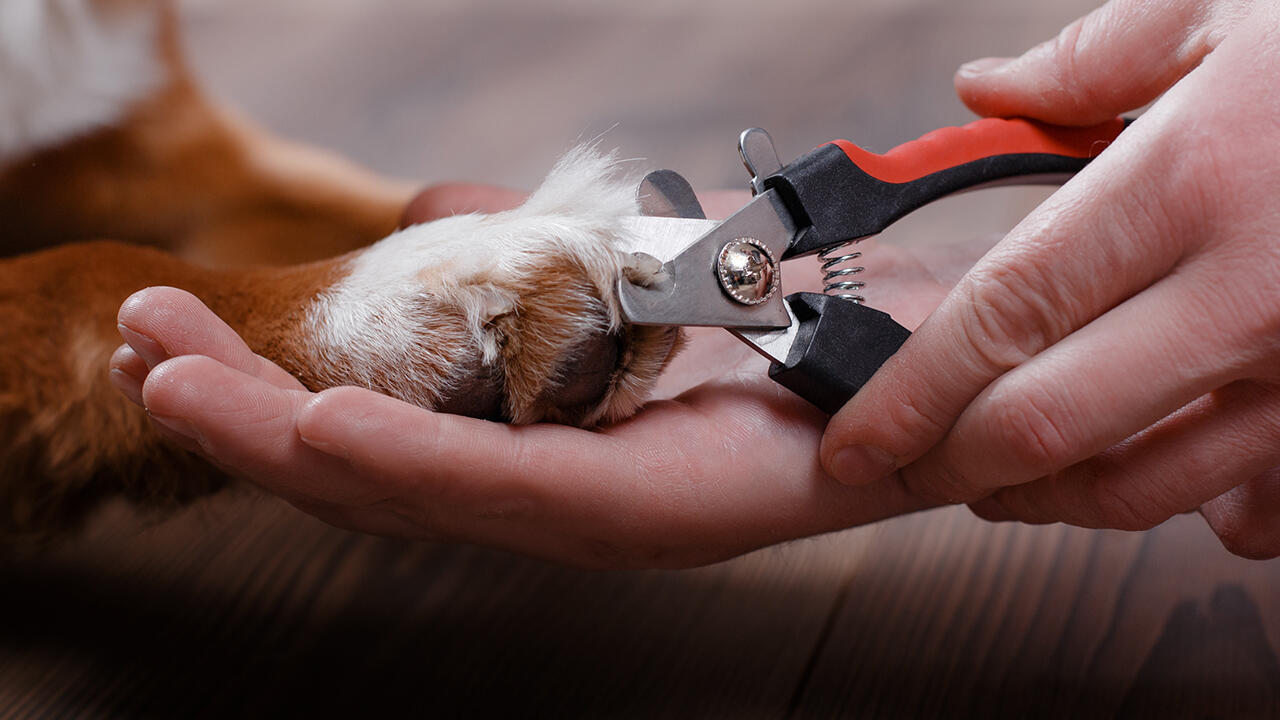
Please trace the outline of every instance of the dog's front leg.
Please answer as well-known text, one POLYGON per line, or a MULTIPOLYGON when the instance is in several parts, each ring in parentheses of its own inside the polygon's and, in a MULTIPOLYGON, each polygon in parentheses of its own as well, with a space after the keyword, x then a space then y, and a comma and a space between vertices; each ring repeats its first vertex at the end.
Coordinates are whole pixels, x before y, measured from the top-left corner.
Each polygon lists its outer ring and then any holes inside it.
POLYGON ((204 462, 162 441, 141 410, 127 401, 110 385, 107 362, 121 340, 114 321, 121 301, 132 292, 156 282, 203 289, 222 282, 217 273, 191 266, 157 250, 117 243, 72 244, 0 262, 0 541, 41 540, 59 536, 74 528, 105 499, 122 496, 145 506, 173 507, 221 488, 226 480, 204 462))
POLYGON ((116 243, 71 245, 0 262, 0 468, 0 534, 15 536, 52 535, 74 525, 103 498, 119 494, 143 504, 171 505, 217 489, 223 482, 218 474, 164 443, 140 410, 109 386, 108 360, 120 343, 115 314, 125 298, 145 286, 172 285, 191 291, 240 334, 254 351, 281 366, 312 390, 342 385, 361 385, 429 408, 524 423, 546 420, 585 425, 621 418, 637 410, 679 340, 675 328, 629 327, 621 319, 613 289, 618 277, 639 272, 617 245, 635 208, 631 184, 615 179, 610 161, 581 150, 567 157, 523 206, 500 214, 459 216, 405 229, 364 250, 316 263, 279 268, 211 271, 157 250, 116 243))

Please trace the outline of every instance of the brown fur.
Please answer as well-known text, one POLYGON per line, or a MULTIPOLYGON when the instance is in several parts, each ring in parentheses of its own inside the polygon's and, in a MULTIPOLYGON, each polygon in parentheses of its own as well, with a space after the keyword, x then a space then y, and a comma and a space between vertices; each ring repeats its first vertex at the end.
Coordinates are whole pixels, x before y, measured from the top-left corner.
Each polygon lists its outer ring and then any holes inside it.
POLYGON ((115 391, 107 379, 108 359, 120 342, 114 319, 121 302, 135 291, 151 285, 177 285, 192 291, 233 327, 256 350, 291 368, 304 368, 308 363, 297 351, 301 308, 318 290, 333 282, 340 272, 341 260, 286 268, 239 271, 205 269, 154 249, 112 242, 69 245, 4 261, 0 266, 0 438, 0 468, 4 468, 0 489, 0 537, 43 537, 72 528, 100 499, 117 494, 143 504, 170 505, 219 489, 226 481, 213 469, 176 449, 167 447, 147 421, 144 412, 115 391))
MULTIPOLYGON (((385 180, 337 156, 270 136, 229 110, 214 105, 199 91, 178 50, 174 17, 167 4, 160 5, 165 27, 157 51, 168 69, 168 82, 159 92, 135 106, 121 123, 0 166, 0 251, 13 255, 59 243, 107 238, 160 246, 206 264, 239 265, 254 263, 285 264, 328 257, 363 246, 395 230, 414 189, 407 184, 385 180)), ((124 4, 130 0, 97 0, 107 6, 124 4)), ((143 5, 156 0, 132 0, 132 4, 143 5)))
POLYGON ((106 237, 161 247, 208 265, 291 263, 330 256, 372 243, 395 228, 412 191, 405 185, 381 179, 337 157, 271 137, 203 98, 182 61, 172 7, 159 0, 96 0, 103 13, 152 5, 164 20, 158 52, 168 68, 168 84, 132 109, 121 123, 16 160, 0 170, 0 252, 15 255, 63 243, 80 243, 0 261, 0 537, 36 539, 64 533, 105 498, 119 495, 144 505, 168 507, 220 489, 227 480, 209 465, 162 441, 141 410, 124 399, 107 381, 108 359, 120 342, 114 317, 122 301, 135 290, 160 283, 191 289, 259 349, 296 372, 303 363, 289 352, 289 327, 295 327, 301 299, 333 279, 334 264, 277 271, 214 271, 144 247, 86 240, 106 237))
MULTIPOLYGON (((144 415, 109 384, 108 359, 121 341, 115 325, 116 310, 131 293, 151 285, 173 285, 193 292, 242 336, 253 350, 279 364, 313 390, 353 382, 357 374, 317 353, 307 340, 306 307, 347 272, 349 253, 394 231, 412 194, 408 187, 373 175, 327 153, 273 138, 206 100, 181 61, 171 8, 162 0, 96 0, 107 11, 155 3, 166 20, 159 50, 170 71, 169 83, 116 124, 0 167, 0 252, 13 256, 0 261, 0 539, 41 539, 65 534, 106 498, 119 495, 148 507, 171 507, 217 490, 227 482, 214 468, 164 441, 144 415)), ((582 347, 572 319, 604 313, 603 302, 574 257, 547 257, 543 271, 519 287, 520 307, 493 322, 502 336, 500 364, 483 369, 455 308, 429 307, 436 345, 409 370, 420 377, 451 377, 450 388, 439 388, 440 408, 522 421, 594 422, 619 398, 631 399, 653 383, 677 341, 674 329, 626 328, 600 346, 582 347), (592 371, 608 376, 603 397, 595 379, 566 376, 565 369, 573 356, 599 352, 605 360, 592 371)), ((372 368, 371 388, 389 392, 397 368, 372 368)))

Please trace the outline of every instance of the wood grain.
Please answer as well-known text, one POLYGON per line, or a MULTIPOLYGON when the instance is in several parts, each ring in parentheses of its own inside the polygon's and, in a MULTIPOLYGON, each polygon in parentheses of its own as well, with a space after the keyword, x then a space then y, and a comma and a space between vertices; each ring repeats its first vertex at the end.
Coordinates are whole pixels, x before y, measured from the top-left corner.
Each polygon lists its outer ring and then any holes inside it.
MULTIPOLYGON (((274 500, 243 493, 216 499, 157 525, 114 507, 77 543, 0 564, 0 716, 13 718, 378 716, 715 717, 1279 717, 1280 708, 1280 562, 1247 562, 1226 554, 1198 517, 1186 515, 1144 534, 986 524, 961 509, 940 510, 758 552, 731 562, 686 572, 584 573, 481 549, 364 538, 328 527, 274 500)), ((814 0, 769 4, 664 1, 607 6, 575 0, 538 3, 389 0, 190 0, 183 7, 198 68, 211 85, 281 132, 336 148, 382 171, 426 180, 475 179, 528 187, 575 139, 608 130, 607 143, 689 175, 699 186, 738 185, 744 180, 732 148, 738 131, 752 124, 769 128, 787 156, 838 136, 881 150, 968 115, 950 93, 950 72, 963 59, 1019 52, 1087 9, 1087 1, 1029 3, 1018 0, 814 0)), ((1001 231, 1044 195, 1006 190, 950 200, 893 230, 890 241, 1001 231)))
POLYGON ((1229 558, 1195 517, 1182 517, 1146 535, 985 524, 961 509, 941 510, 763 551, 717 566, 684 572, 586 573, 479 549, 410 543, 356 536, 323 525, 273 500, 219 499, 146 531, 121 508, 107 515, 80 544, 0 566, 0 707, 4 716, 205 717, 407 713, 480 715, 750 717, 1042 717, 1046 716, 1273 717, 1280 708, 1276 588, 1280 566, 1229 558))

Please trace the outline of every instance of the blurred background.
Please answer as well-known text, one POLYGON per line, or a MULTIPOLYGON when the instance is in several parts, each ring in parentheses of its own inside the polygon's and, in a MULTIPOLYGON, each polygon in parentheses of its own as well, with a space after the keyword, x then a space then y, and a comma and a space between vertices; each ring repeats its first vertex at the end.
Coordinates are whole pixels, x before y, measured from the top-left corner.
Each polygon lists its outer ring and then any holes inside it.
POLYGON ((771 131, 784 161, 830 139, 845 138, 880 152, 937 127, 972 119, 952 92, 951 75, 960 63, 980 56, 1017 54, 1091 8, 1090 0, 792 0, 767 3, 736 0, 647 0, 642 2, 447 0, 186 0, 182 7, 191 57, 208 87, 280 133, 341 151, 385 173, 427 181, 469 179, 526 187, 536 184, 558 154, 578 140, 604 133, 604 145, 683 173, 698 187, 745 187, 735 148, 738 132, 756 125, 771 131))
MULTIPOLYGON (((687 571, 586 573, 480 548, 394 541, 337 531, 275 499, 232 492, 161 523, 143 524, 119 507, 104 515, 80 541, 0 569, 0 716, 13 717, 547 716, 552 717, 1280 717, 1280 565, 1232 558, 1196 515, 1179 517, 1146 534, 984 523, 962 508, 948 508, 767 549, 715 566, 687 571)), ((741 129, 758 125, 771 131, 784 161, 838 136, 880 152, 936 128, 973 119, 952 93, 951 74, 966 59, 1019 53, 1091 8, 1090 0, 791 0, 766 4, 736 0, 648 0, 624 4, 576 0, 185 0, 181 6, 190 57, 209 89, 282 135, 332 148, 384 173, 421 181, 474 180, 529 189, 573 143, 605 133, 603 144, 653 167, 675 168, 701 188, 746 187, 734 144, 741 129)), ((938 202, 885 233, 893 243, 1000 235, 1049 192, 1026 188, 983 191, 938 202)), ((867 253, 869 292, 875 292, 875 255, 867 253)))

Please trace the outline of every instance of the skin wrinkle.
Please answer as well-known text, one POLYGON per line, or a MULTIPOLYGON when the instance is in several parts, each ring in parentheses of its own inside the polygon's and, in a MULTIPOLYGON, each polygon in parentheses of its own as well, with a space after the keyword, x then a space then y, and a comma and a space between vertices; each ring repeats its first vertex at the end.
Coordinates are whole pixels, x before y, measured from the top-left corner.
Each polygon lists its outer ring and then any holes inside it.
MULTIPOLYGON (((1230 384, 1188 405, 1188 412, 1171 414, 1172 423, 1183 424, 1193 416, 1200 416, 1212 421, 1214 415, 1221 416, 1227 414, 1257 416, 1257 422, 1233 422, 1229 428, 1215 433, 1215 443, 1222 447, 1214 447, 1212 455, 1206 447, 1185 455, 1183 470, 1191 477, 1222 471, 1217 460, 1219 455, 1247 458, 1260 446, 1272 445, 1275 457, 1280 461, 1280 446, 1275 437, 1280 428, 1280 419, 1274 417, 1268 418, 1265 409, 1280 398, 1280 394, 1259 392, 1255 383, 1245 381, 1230 384)), ((1154 498, 1153 527, 1186 509, 1173 474, 1153 473, 1142 487, 1143 493, 1133 502, 1139 502, 1143 498, 1154 498)))
POLYGON ((1280 546, 1280 525, 1275 522, 1273 509, 1280 503, 1280 470, 1272 469, 1251 479, 1201 507, 1201 513, 1231 553, 1247 558, 1263 560, 1275 557, 1280 546))
MULTIPOLYGON (((852 413, 852 425, 845 431, 850 435, 868 439, 870 444, 885 450, 895 457, 897 464, 901 465, 909 459, 910 447, 914 435, 920 432, 941 435, 947 430, 947 424, 938 418, 945 418, 947 414, 945 408, 933 407, 922 409, 919 402, 933 400, 932 396, 923 398, 914 391, 914 384, 922 380, 906 368, 900 368, 902 361, 891 356, 877 376, 884 376, 884 380, 878 381, 889 385, 884 391, 890 395, 885 414, 852 413), (915 429, 905 434, 903 429, 915 429)), ((933 362, 937 363, 950 362, 938 356, 933 362)), ((829 454, 824 456, 826 462, 830 462, 829 454)), ((824 441, 823 449, 829 444, 824 441)), ((907 483, 905 475, 902 480, 907 483)))
MULTIPOLYGON (((1160 38, 1165 44, 1143 43, 1139 45, 1141 56, 1130 59, 1128 65, 1145 69, 1163 68, 1146 80, 1152 88, 1165 88, 1194 67, 1200 56, 1182 58, 1180 63, 1170 64, 1165 62, 1165 58, 1179 53, 1173 47, 1183 47, 1187 36, 1174 33, 1160 38)), ((1080 93, 1085 100, 1080 104, 1081 108, 1097 107, 1117 112, 1119 104, 1128 104, 1120 87, 1098 83, 1076 83, 1073 90, 1080 93), (1099 93, 1091 98, 1090 93, 1099 93)), ((1141 5, 1112 5, 1112 11, 1120 17, 1105 17, 1106 24, 1116 34, 1124 35, 1125 29, 1140 26, 1147 12, 1141 5), (1125 9, 1130 11, 1129 18, 1122 14, 1125 9)), ((1113 40, 1102 27, 1093 27, 1090 34, 1103 42, 1113 40)), ((1100 13, 1090 16, 1098 26, 1103 25, 1104 16, 1100 13)), ((1170 23, 1183 32, 1192 26, 1186 23, 1170 23)), ((1101 61, 1102 55, 1089 49, 1087 54, 1096 61, 1101 61)), ((1072 52, 1064 56, 1068 62, 1074 64, 1076 56, 1074 48, 1072 52)), ((1191 9, 1195 3, 1181 3, 1183 10, 1191 9)), ((1146 93, 1153 98, 1158 90, 1146 93)), ((1093 76, 1099 75, 1096 71, 1087 74, 1093 76)))
MULTIPOLYGON (((1012 63, 984 74, 957 74, 957 87, 973 108, 1014 115, 1056 113, 1081 124, 1087 92, 1067 98, 1043 95, 1057 77, 1061 89, 1095 89, 1107 115, 1141 105, 1169 84, 1177 83, 1100 158, 1037 210, 1042 236, 1025 223, 1012 233, 1023 254, 994 250, 987 261, 1029 264, 1034 270, 1020 277, 1001 276, 980 265, 974 281, 993 284, 985 303, 944 303, 899 353, 923 369, 911 384, 872 381, 853 402, 848 415, 889 415, 900 406, 942 402, 986 386, 934 437, 916 427, 882 430, 891 442, 914 451, 941 442, 900 474, 911 489, 925 488, 933 476, 944 489, 954 477, 1024 484, 996 492, 1006 510, 1001 517, 1133 528, 1148 527, 1229 490, 1234 481, 1280 461, 1271 424, 1253 405, 1235 404, 1218 415, 1194 418, 1179 408, 1241 377, 1255 383, 1277 375, 1274 353, 1280 346, 1280 323, 1268 297, 1280 254, 1269 240, 1277 213, 1273 199, 1280 175, 1259 143, 1280 129, 1276 113, 1265 111, 1279 94, 1270 79, 1279 45, 1274 30, 1280 17, 1275 3, 1258 3, 1225 40, 1224 18, 1239 18, 1242 4, 1132 2, 1118 0, 1012 63), (1012 370, 1008 348, 986 358, 997 370, 993 379, 952 373, 950 387, 938 387, 946 372, 932 357, 1020 333, 1024 349, 1048 334, 1052 342, 1012 370), (1017 320, 970 318, 969 342, 932 328, 989 307, 1007 313, 1014 304, 1000 293, 1035 297, 1017 320), (1272 433, 1243 448, 1233 422, 1250 423, 1247 433, 1272 433), (1040 319, 1047 307, 1070 321, 1056 327, 1040 319)), ((823 446, 878 437, 859 417, 835 417, 823 446)), ((1266 393, 1253 386, 1258 402, 1280 402, 1266 393)), ((891 360, 881 373, 903 373, 891 360)))
MULTIPOLYGON (((1017 397, 1018 389, 1005 390, 1001 399, 999 388, 978 401, 983 409, 977 414, 989 417, 982 430, 983 437, 991 437, 997 446, 1010 449, 1013 458, 1020 468, 1028 468, 1039 474, 1077 459, 1080 431, 1072 432, 1065 427, 1073 413, 1060 411, 1063 402, 1055 398, 1038 399, 1052 392, 1042 386, 1037 392, 1017 397)), ((982 483, 973 484, 961 479, 969 487, 981 487, 982 483)), ((954 444, 960 447, 965 446, 962 440, 954 444)))
POLYGON ((971 369, 977 374, 986 374, 994 370, 1002 372, 1020 366, 1061 336, 1061 331, 1051 326, 1058 324, 1051 298, 1042 297, 1042 292, 1054 286, 1053 281, 1045 277, 1048 270, 1032 266, 1037 277, 1027 277, 1025 264, 994 264, 990 267, 975 269, 963 289, 967 296, 962 303, 970 309, 961 315, 963 336, 962 347, 973 354, 961 355, 962 359, 976 359, 981 364, 971 369))
MULTIPOLYGON (((1164 520, 1158 510, 1153 510, 1143 499, 1130 497, 1130 493, 1123 487, 1111 482, 1094 481, 1090 486, 1092 490, 1089 494, 1093 497, 1105 525, 1110 528, 1127 531, 1144 531, 1150 529, 1164 520)), ((1092 525, 1086 521, 1085 526, 1092 525)))
MULTIPOLYGON (((1242 324, 1242 319, 1252 315, 1257 305, 1240 306, 1238 299, 1226 294, 1184 292, 1179 297, 1178 316, 1182 322, 1162 329, 1165 333, 1150 340, 1169 348, 1170 362, 1168 372, 1181 374, 1188 382, 1207 375, 1215 388, 1248 377, 1256 364, 1251 356, 1258 352, 1254 347, 1255 329, 1242 324), (1188 334, 1199 334, 1203 332, 1215 334, 1226 342, 1189 343, 1180 341, 1188 334)), ((1221 259, 1201 257, 1176 267, 1168 276, 1168 282, 1196 288, 1209 287, 1214 283, 1207 282, 1205 275, 1221 259)), ((1237 281, 1242 273, 1247 276, 1248 270, 1236 275, 1237 281)), ((1143 328, 1143 333, 1153 328, 1143 328)))
MULTIPOLYGON (((1025 332, 1026 325, 1020 325, 1007 330, 982 328, 980 332, 989 338, 998 334, 1014 338, 1027 337, 1033 338, 1029 345, 1019 350, 1023 357, 1011 359, 991 354, 986 361, 1005 371, 1018 367, 1045 348, 1061 339, 1068 333, 1063 329, 1036 332, 1029 335, 1025 332)), ((1045 277, 1037 284, 1029 282, 1027 291, 1000 290, 1009 297, 1017 295, 1041 300, 1044 306, 1036 315, 1042 318, 1052 318, 1061 315, 1061 308, 1071 305, 1083 308, 1098 305, 1098 300, 1086 300, 1082 303, 1051 302, 1053 297, 1074 298, 1074 293, 1062 293, 1061 288, 1066 287, 1045 277)), ((1018 317, 1020 315, 994 306, 990 313, 973 313, 973 317, 980 321, 985 317, 993 317, 1001 321, 1006 317, 1018 317)), ((1153 233, 1139 233, 1136 225, 1131 225, 1123 235, 1143 237, 1153 233)), ((987 340, 975 339, 968 342, 981 350, 985 342, 997 343, 999 339, 987 340)), ((940 462, 926 463, 934 472, 943 473, 940 462)), ((1054 246, 1055 242, 1045 242, 1037 244, 1042 248, 1039 252, 1045 252, 1054 246)), ((958 443, 953 437, 949 436, 942 441, 944 447, 958 443)), ((1016 439, 1011 446, 1018 450, 1029 445, 1016 439)), ((1014 260, 997 257, 993 262, 1016 264, 1014 260)), ((979 394, 974 403, 974 409, 981 406, 983 395, 979 394)), ((1081 321, 1077 318, 1062 327, 1068 329, 1081 321)), ((982 284, 985 276, 977 275, 974 280, 974 284, 982 284)), ((1157 223, 1154 217, 1148 216, 1147 223, 1157 223)), ((1078 311, 1067 315, 1085 316, 1083 312, 1078 311)), ((1025 281, 1023 276, 1013 275, 1014 279, 1025 281)), ((1011 285, 1006 282, 999 287, 1006 288, 1011 285)), ((1039 268, 1041 264, 1032 264, 1032 268, 1039 268)), ((1035 327, 1042 327, 1042 323, 1035 323, 1035 327)), ((992 297, 1001 298, 1000 293, 992 297)), ((1109 264, 1116 266, 1113 259, 1109 264)), ((1134 257, 1141 257, 1135 253, 1134 257)))
POLYGON ((1027 234, 1024 229, 1018 237, 1026 239, 1016 254, 1011 251, 1009 242, 999 246, 969 276, 970 280, 961 286, 976 294, 975 287, 989 286, 993 281, 1002 285, 1001 291, 993 290, 992 301, 984 305, 982 296, 969 300, 973 307, 990 308, 985 311, 962 315, 966 320, 972 317, 980 323, 971 345, 980 350, 996 344, 994 340, 1005 338, 1016 347, 1020 338, 1029 338, 1024 347, 1018 347, 1018 354, 1007 358, 995 355, 985 358, 993 367, 1010 368, 1021 364, 1047 345, 1060 339, 1079 322, 1089 306, 1098 304, 1095 299, 1076 300, 1081 294, 1076 286, 1071 286, 1072 292, 1063 292, 1064 285, 1055 277, 1045 276, 1050 267, 1041 268, 1042 263, 1030 263, 1018 256, 1028 252, 1022 248, 1031 248, 1033 255, 1056 251, 1055 247, 1071 248, 1070 239, 1057 240, 1055 226, 1047 226, 1027 234), (1025 325, 1004 329, 1000 327, 1006 316, 1018 318, 1020 313, 1010 312, 996 301, 1039 300, 1042 306, 1035 316, 1041 319, 1033 325, 1042 332, 1027 334, 1025 325), (1016 274, 1016 269, 1029 267, 1042 275, 1037 281, 1016 274), (1062 309, 1075 306, 1080 310, 1064 314, 1062 309), (1010 284, 1001 279, 1007 277, 1019 282, 1010 284), (1052 324, 1061 326, 1043 331, 1052 324), (1016 289, 1003 289, 1005 285, 1016 289), (1037 242, 1037 236, 1045 238, 1037 242))
MULTIPOLYGON (((708 468, 707 452, 701 447, 655 441, 637 448, 633 446, 628 453, 640 471, 631 476, 636 478, 634 495, 645 498, 643 505, 649 508, 646 512, 652 517, 664 517, 676 525, 687 524, 696 532, 706 511, 719 506, 706 500, 704 494, 708 488, 707 478, 715 478, 715 468, 708 468)), ((661 402, 665 405, 679 404, 684 408, 706 417, 704 409, 677 400, 661 402)), ((650 413, 646 421, 652 425, 665 425, 661 410, 650 413)), ((731 432, 735 426, 723 427, 723 435, 731 432)), ((622 448, 615 440, 611 439, 613 446, 622 448)), ((636 520, 636 526, 644 525, 643 520, 636 520)), ((676 432, 676 436, 685 437, 687 433, 676 432)), ((679 533, 685 537, 687 530, 679 533)))
POLYGON ((1004 508, 1021 516, 1032 512, 1028 519, 1061 519, 1078 525, 1105 527, 1118 526, 1133 529, 1134 519, 1125 515, 1108 516, 1094 491, 1100 489, 1113 493, 1131 493, 1168 499, 1143 518, 1153 525, 1206 501, 1203 495, 1195 500, 1196 487, 1183 484, 1182 477, 1221 478, 1213 483, 1229 482, 1242 474, 1248 477, 1280 461, 1280 419, 1272 408, 1280 393, 1258 389, 1257 383, 1245 380, 1204 396, 1083 464, 1079 464, 1036 484, 1042 487, 1040 493, 1030 493, 1027 486, 1008 488, 993 496, 1004 508), (1093 513, 1075 514, 1080 496, 1066 493, 1075 481, 1085 483, 1093 513), (1166 451, 1171 447, 1183 450, 1178 456, 1169 456, 1166 451), (1258 457, 1258 448, 1269 448, 1268 454, 1258 457))
MULTIPOLYGON (((1098 14, 1091 14, 1066 26, 1047 47, 1045 54, 1058 59, 1057 85, 1054 89, 1082 109, 1104 105, 1092 97, 1096 87, 1088 83, 1080 84, 1077 79, 1082 75, 1077 68, 1078 59, 1081 55, 1079 47, 1086 26, 1090 23, 1100 24, 1098 14)), ((1087 36, 1093 38, 1098 31, 1095 27, 1087 36)))
MULTIPOLYGON (((1035 372, 1028 365, 998 379, 965 410, 936 454, 932 453, 924 458, 924 472, 948 473, 946 458, 978 475, 992 474, 1005 484, 1012 479, 1008 468, 978 460, 981 471, 975 470, 973 461, 951 449, 990 444, 997 448, 1006 448, 1020 469, 1039 474, 1099 451, 1120 438, 1095 437, 1094 431, 1083 433, 1074 441, 1067 432, 1041 456, 1036 445, 1052 436, 1033 428, 1056 427, 1061 418, 1078 417, 1095 418, 1106 411, 1105 407, 1072 408, 1071 396, 1047 402, 1037 413, 1050 416, 1042 423, 1026 424, 1024 404, 1033 406, 1044 391, 1044 381, 1055 382, 1061 370, 1053 370, 1073 344, 1069 338, 1066 344, 1051 348, 1034 362, 1035 372), (985 422, 986 432, 979 431, 973 436, 973 423, 985 417, 992 418, 985 422), (991 416, 1002 408, 1018 417, 991 416), (1031 428, 1034 439, 1021 434, 1031 428), (1007 399, 1000 403, 997 391, 1007 399), (1023 386, 1011 385, 1020 378, 1023 386)), ((1175 411, 1186 402, 1228 381, 1227 375, 1212 376, 1214 365, 1200 354, 1200 348, 1180 345, 1156 358, 1150 371, 1160 373, 1162 386, 1180 392, 1164 403, 1153 400, 1144 414, 1143 426, 1175 411), (1188 353, 1182 358, 1168 353, 1188 353)), ((1135 329, 1131 344, 1138 347, 1164 347, 1170 344, 1159 337, 1179 330, 1175 321, 1173 325, 1146 325, 1135 329), (1155 339, 1142 337, 1158 333, 1155 339)), ((1178 278, 1170 277, 1158 283, 1157 287, 1178 286, 1178 278)), ((1078 375, 1081 370, 1079 362, 1074 361, 1064 366, 1078 375)), ((1139 299, 1124 304, 1129 307, 1139 299)))
POLYGON ((1185 511, 1180 505, 1178 495, 1168 484, 1162 484, 1158 475, 1140 487, 1136 483, 1116 484, 1114 476, 1106 480, 1098 479, 1091 483, 1102 522, 1083 521, 1089 524, 1125 530, 1148 530, 1185 511), (1115 508, 1123 508, 1117 516, 1115 508), (1106 508, 1113 508, 1109 514, 1106 508))

